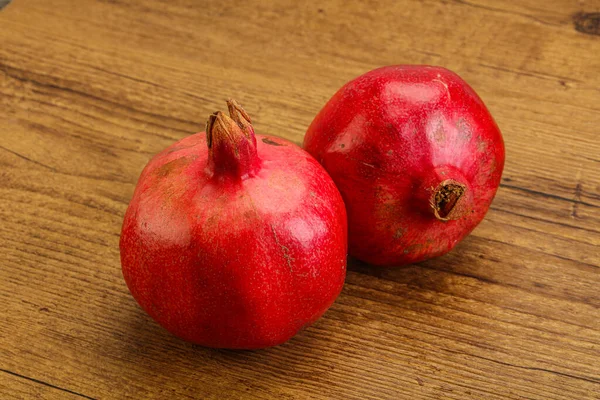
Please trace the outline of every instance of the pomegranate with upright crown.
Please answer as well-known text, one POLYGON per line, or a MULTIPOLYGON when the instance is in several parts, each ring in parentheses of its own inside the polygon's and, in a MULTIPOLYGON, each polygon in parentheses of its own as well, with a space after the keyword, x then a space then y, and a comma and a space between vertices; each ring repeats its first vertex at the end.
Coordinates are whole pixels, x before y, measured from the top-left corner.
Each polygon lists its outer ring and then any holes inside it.
POLYGON ((317 320, 330 306, 341 291, 346 272, 347 224, 343 201, 331 178, 313 157, 293 143, 276 137, 255 135, 248 116, 236 102, 229 100, 229 117, 220 111, 210 117, 206 131, 184 138, 155 156, 143 170, 124 218, 120 243, 123 276, 133 296, 147 313, 161 325, 181 338, 209 347, 251 349, 276 345, 287 341, 301 329, 317 320))
POLYGON ((470 86, 453 72, 440 67, 399 65, 379 68, 350 81, 333 96, 312 122, 305 137, 304 146, 328 171, 343 196, 348 214, 350 255, 372 264, 386 266, 414 263, 445 254, 473 230, 485 216, 500 183, 505 157, 503 140, 499 129, 483 102, 470 86))

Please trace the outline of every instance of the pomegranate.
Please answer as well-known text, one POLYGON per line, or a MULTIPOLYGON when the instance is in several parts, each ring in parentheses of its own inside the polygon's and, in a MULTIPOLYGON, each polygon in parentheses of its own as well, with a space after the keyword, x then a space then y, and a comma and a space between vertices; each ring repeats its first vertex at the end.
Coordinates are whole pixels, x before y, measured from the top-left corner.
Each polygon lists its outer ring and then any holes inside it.
POLYGON ((301 329, 317 320, 330 306, 340 293, 346 275, 347 227, 345 207, 335 184, 315 159, 295 144, 277 137, 255 135, 247 113, 231 99, 228 103, 230 117, 219 111, 209 117, 206 131, 184 138, 155 156, 143 170, 124 218, 120 244, 123 275, 131 293, 144 310, 163 327, 183 339, 209 347, 251 349, 276 345, 287 341, 301 329))
POLYGON ((330 99, 311 124, 305 137, 304 146, 328 171, 344 198, 348 214, 350 255, 372 264, 386 266, 414 263, 447 253, 476 227, 484 217, 499 185, 504 163, 504 145, 500 131, 484 104, 471 87, 453 72, 440 67, 399 65, 384 67, 367 73, 347 83, 330 99))

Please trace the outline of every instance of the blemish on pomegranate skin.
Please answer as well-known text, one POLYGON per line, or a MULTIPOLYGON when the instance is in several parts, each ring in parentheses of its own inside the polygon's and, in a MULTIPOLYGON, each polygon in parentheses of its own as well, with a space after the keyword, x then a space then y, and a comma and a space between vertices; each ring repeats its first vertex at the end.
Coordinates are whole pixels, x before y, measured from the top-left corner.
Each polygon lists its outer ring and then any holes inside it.
POLYGON ((274 141, 269 138, 266 137, 262 139, 262 142, 268 145, 277 146, 283 146, 285 145, 274 141))
POLYGON ((480 138, 477 143, 477 150, 480 152, 485 152, 488 146, 486 141, 480 138))
POLYGON ((189 164, 191 160, 187 158, 183 157, 171 161, 159 167, 155 172, 157 176, 162 178, 170 174, 174 171, 179 170, 189 164))
POLYGON ((401 228, 400 228, 396 230, 393 236, 394 239, 396 240, 403 236, 405 232, 405 230, 401 228))
POLYGON ((490 177, 494 172, 495 172, 497 167, 497 163, 495 159, 494 158, 491 162, 489 172, 490 177))
POLYGON ((463 118, 459 118, 456 123, 456 128, 458 132, 458 136, 463 142, 467 142, 471 140, 472 136, 471 128, 470 127, 467 121, 463 118))
POLYGON ((444 130, 441 126, 435 131, 434 136, 435 141, 439 143, 445 141, 446 136, 444 130))

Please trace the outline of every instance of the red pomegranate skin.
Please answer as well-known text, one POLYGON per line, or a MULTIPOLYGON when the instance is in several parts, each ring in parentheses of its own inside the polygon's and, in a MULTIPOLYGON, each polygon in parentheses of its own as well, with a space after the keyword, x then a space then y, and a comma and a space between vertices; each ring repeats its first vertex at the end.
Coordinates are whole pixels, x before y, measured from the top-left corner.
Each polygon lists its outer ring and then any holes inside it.
POLYGON ((297 145, 277 137, 255 135, 247 116, 236 102, 229 101, 233 119, 217 112, 209 125, 211 146, 209 150, 206 132, 186 137, 155 156, 143 170, 124 219, 120 244, 123 276, 131 293, 144 310, 163 327, 183 339, 209 347, 240 349, 255 349, 281 344, 318 319, 332 304, 340 292, 345 278, 347 249, 347 222, 343 201, 334 183, 317 161, 297 145))
POLYGON ((469 85, 453 72, 440 67, 399 65, 379 68, 350 81, 333 96, 312 122, 305 137, 304 148, 324 166, 339 188, 347 208, 349 229, 349 255, 372 264, 384 266, 402 265, 418 262, 447 253, 476 227, 485 216, 500 183, 505 157, 503 140, 499 129, 483 102, 469 85))

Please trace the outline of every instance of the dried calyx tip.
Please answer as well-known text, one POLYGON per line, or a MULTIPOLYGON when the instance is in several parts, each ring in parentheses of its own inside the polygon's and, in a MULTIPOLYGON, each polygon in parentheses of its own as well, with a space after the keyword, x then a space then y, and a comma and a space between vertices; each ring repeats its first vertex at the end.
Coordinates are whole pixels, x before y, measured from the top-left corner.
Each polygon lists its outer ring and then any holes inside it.
POLYGON ((238 102, 232 99, 228 99, 226 102, 227 104, 230 117, 234 120, 247 137, 250 138, 254 132, 253 128, 251 124, 251 118, 241 106, 238 102))
POLYGON ((217 131, 220 137, 230 137, 232 134, 232 126, 238 125, 233 120, 221 111, 218 111, 210 115, 206 126, 207 144, 210 149, 214 143, 214 137, 217 131))
POLYGON ((214 112, 216 113, 211 114, 208 119, 206 125, 206 129, 205 129, 207 137, 207 144, 210 149, 212 145, 212 133, 214 124, 217 118, 217 116, 218 112, 214 112))
POLYGON ((226 101, 231 118, 237 121, 236 117, 240 116, 244 118, 248 123, 252 123, 250 117, 237 101, 233 99, 229 99, 226 101))

